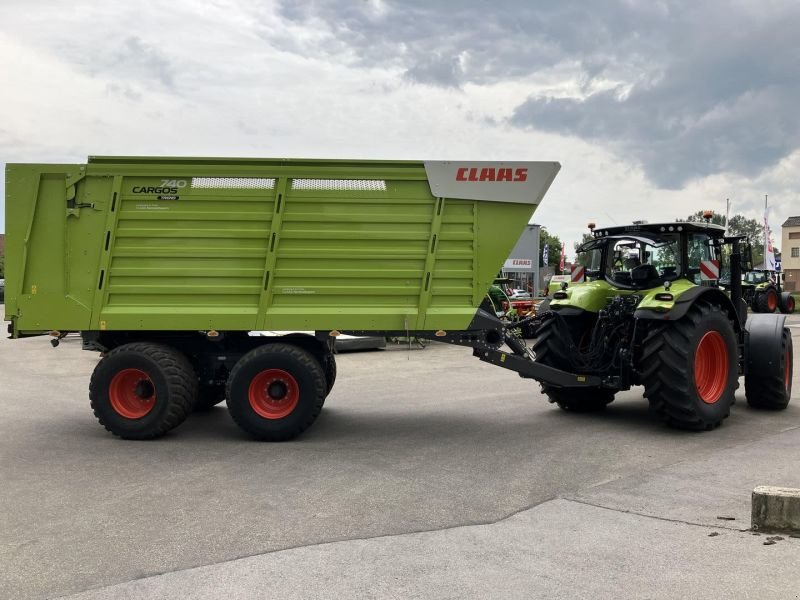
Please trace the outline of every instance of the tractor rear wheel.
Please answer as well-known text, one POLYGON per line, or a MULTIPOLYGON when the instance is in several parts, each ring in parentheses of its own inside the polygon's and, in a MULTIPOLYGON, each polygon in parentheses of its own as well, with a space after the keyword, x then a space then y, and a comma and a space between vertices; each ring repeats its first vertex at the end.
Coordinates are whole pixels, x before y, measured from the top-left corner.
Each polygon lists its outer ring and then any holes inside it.
POLYGON ((651 407, 667 424, 681 429, 708 430, 715 428, 729 415, 738 383, 738 353, 735 332, 727 311, 716 305, 698 303, 691 307, 685 316, 650 333, 644 341, 641 364, 645 395, 649 399, 651 407))
POLYGON ((250 351, 239 360, 231 371, 227 385, 227 403, 231 416, 240 427, 257 439, 269 441, 282 441, 294 438, 310 426, 320 413, 326 396, 328 381, 320 362, 308 351, 290 344, 276 343, 263 345, 250 351))
POLYGON ((774 313, 778 305, 778 296, 776 291, 773 287, 756 294, 755 304, 757 308, 756 312, 763 313, 774 313))
POLYGON ((197 379, 194 369, 185 356, 176 350, 162 344, 137 342, 123 345, 112 350, 96 366, 90 381, 90 402, 95 415, 100 423, 113 434, 124 439, 150 439, 158 437, 182 423, 190 413, 194 404, 197 387, 197 379))
POLYGON ((780 333, 780 348, 777 347, 777 335, 773 338, 776 343, 767 346, 755 347, 751 335, 750 364, 745 377, 745 392, 748 405, 754 408, 772 410, 781 410, 787 408, 791 397, 793 369, 793 346, 791 333, 784 327, 780 333), (758 356, 751 356, 754 352, 758 356))
MULTIPOLYGON (((547 395, 550 402, 556 404, 563 410, 570 412, 589 412, 601 410, 614 400, 614 391, 600 388, 562 388, 541 384, 542 391, 547 395)), ((532 348, 535 354, 536 362, 556 368, 570 371, 574 369, 568 355, 569 348, 565 343, 557 319, 549 319, 539 326, 532 348)), ((591 324, 586 319, 578 318, 563 318, 570 336, 576 349, 591 330, 591 324)))

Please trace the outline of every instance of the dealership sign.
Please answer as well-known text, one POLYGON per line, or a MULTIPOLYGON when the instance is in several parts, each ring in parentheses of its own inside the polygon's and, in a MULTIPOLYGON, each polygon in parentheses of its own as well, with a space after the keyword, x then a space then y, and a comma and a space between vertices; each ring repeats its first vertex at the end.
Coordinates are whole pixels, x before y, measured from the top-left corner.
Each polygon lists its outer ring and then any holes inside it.
POLYGON ((533 259, 507 259, 504 264, 504 270, 509 271, 529 271, 533 270, 533 259))

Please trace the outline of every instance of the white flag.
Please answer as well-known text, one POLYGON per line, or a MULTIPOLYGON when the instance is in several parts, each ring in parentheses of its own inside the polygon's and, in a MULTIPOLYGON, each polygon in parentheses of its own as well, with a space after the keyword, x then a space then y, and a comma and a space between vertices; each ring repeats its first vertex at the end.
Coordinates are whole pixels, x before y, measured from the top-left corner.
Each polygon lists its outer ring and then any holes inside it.
POLYGON ((764 269, 770 271, 775 271, 775 259, 771 236, 771 232, 768 225, 768 219, 767 210, 765 206, 764 221, 765 235, 767 243, 766 246, 766 250, 764 260, 764 269))

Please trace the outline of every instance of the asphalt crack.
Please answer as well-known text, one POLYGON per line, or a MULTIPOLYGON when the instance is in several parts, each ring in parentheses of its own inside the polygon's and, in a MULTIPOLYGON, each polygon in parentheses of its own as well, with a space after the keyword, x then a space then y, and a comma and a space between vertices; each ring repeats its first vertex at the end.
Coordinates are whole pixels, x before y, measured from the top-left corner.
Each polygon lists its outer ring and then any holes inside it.
POLYGON ((617 508, 574 498, 564 497, 559 498, 565 501, 606 510, 623 514, 628 514, 656 520, 664 522, 668 522, 681 524, 710 529, 720 529, 728 531, 749 532, 750 528, 744 529, 736 528, 719 525, 712 525, 673 518, 663 517, 627 509, 617 508))

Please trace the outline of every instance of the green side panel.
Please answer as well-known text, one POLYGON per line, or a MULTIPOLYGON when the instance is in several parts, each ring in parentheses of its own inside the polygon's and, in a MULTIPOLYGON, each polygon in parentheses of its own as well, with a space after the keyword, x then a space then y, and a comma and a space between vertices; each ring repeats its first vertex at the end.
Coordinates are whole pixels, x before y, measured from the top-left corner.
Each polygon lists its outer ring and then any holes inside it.
POLYGON ((7 169, 7 313, 14 318, 17 331, 76 330, 201 330, 464 329, 535 209, 533 204, 435 198, 432 194, 422 162, 181 159, 100 159, 83 165, 9 165, 7 169), (75 207, 68 205, 74 190, 75 207))
POLYGON ((15 319, 18 328, 26 330, 80 330, 89 328, 92 304, 97 287, 98 265, 103 234, 103 225, 113 179, 106 177, 79 180, 82 176, 78 166, 54 165, 8 165, 6 171, 6 317, 15 319), (67 176, 78 180, 75 203, 93 204, 94 208, 67 210, 67 176))

